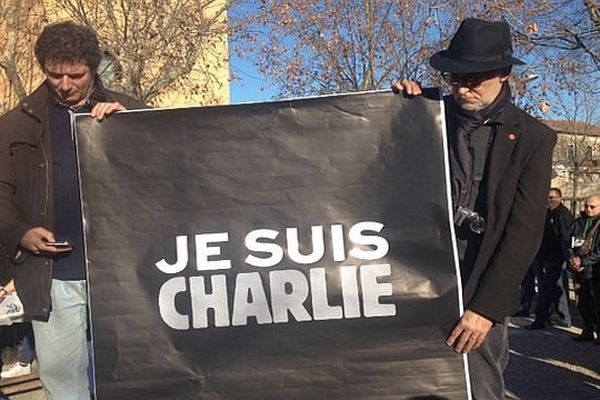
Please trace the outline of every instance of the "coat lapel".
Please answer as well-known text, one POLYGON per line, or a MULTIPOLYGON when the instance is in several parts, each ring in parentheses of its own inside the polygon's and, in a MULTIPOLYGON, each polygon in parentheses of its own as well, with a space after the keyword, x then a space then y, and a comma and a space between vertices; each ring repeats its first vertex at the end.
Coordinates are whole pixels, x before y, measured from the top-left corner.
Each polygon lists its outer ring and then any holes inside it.
POLYGON ((506 107, 504 118, 505 123, 499 126, 491 149, 488 180, 488 194, 487 198, 488 208, 488 212, 492 210, 493 201, 496 196, 497 187, 501 177, 508 166, 512 154, 520 138, 520 125, 517 116, 513 113, 514 106, 511 104, 506 107))

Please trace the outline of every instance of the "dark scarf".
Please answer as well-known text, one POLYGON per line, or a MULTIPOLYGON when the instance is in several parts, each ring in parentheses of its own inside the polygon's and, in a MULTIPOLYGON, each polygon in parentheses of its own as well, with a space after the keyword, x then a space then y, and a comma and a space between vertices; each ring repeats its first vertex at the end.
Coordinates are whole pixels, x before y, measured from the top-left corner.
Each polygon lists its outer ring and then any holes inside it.
POLYGON ((452 145, 455 156, 456 162, 452 163, 451 169, 452 181, 452 192, 455 206, 464 206, 468 203, 471 186, 473 170, 473 156, 469 149, 471 134, 477 129, 487 122, 496 118, 511 100, 511 92, 508 84, 504 84, 503 88, 498 96, 492 103, 482 110, 478 111, 471 111, 465 110, 456 103, 456 101, 452 101, 453 109, 453 113, 456 119, 456 125, 455 140, 452 141, 452 145))

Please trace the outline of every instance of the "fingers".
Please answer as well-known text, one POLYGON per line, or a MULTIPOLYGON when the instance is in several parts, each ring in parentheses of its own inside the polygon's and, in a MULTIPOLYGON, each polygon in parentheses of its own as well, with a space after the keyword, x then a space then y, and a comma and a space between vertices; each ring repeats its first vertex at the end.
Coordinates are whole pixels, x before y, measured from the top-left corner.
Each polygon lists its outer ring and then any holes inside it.
POLYGON ((447 346, 453 347, 454 351, 462 353, 468 353, 479 348, 484 341, 492 326, 492 321, 470 310, 466 310, 446 341, 447 346))
POLYGON ((44 242, 51 241, 55 240, 54 236, 52 232, 42 227, 36 227, 28 230, 23 236, 20 243, 21 247, 35 254, 39 254, 40 252, 39 246, 44 244, 44 242))
POLYGON ((580 272, 585 269, 584 268, 582 264, 581 258, 577 256, 573 256, 569 261, 569 268, 575 272, 580 272))
POLYGON ((113 114, 117 112, 126 110, 126 107, 121 104, 117 102, 103 102, 101 103, 97 103, 93 108, 91 112, 91 117, 95 119, 99 122, 113 114))
POLYGON ((395 94, 404 93, 410 97, 414 97, 418 96, 422 94, 422 90, 420 84, 417 82, 405 79, 403 79, 400 81, 396 80, 392 81, 392 89, 395 94))
POLYGON ((463 330, 456 338, 453 342, 449 343, 450 339, 445 343, 454 349, 454 351, 461 353, 468 353, 480 347, 484 340, 484 336, 472 331, 467 331, 463 330))
POLYGON ((55 254, 65 253, 73 250, 71 247, 62 247, 60 248, 47 245, 47 242, 51 242, 55 241, 54 233, 43 227, 36 227, 28 230, 22 238, 20 243, 21 247, 30 252, 37 255, 42 253, 55 254))

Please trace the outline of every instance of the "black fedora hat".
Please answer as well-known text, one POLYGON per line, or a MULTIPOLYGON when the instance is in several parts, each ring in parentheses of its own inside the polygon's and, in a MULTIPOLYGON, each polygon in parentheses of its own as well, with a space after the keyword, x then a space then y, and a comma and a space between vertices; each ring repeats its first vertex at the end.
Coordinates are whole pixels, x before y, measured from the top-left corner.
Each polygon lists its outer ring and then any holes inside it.
POLYGON ((434 54, 430 59, 430 65, 437 70, 444 72, 457 73, 475 73, 491 71, 514 65, 521 65, 526 63, 512 56, 512 49, 510 31, 508 24, 500 21, 488 21, 472 18, 466 18, 461 24, 451 41, 448 49, 434 54))

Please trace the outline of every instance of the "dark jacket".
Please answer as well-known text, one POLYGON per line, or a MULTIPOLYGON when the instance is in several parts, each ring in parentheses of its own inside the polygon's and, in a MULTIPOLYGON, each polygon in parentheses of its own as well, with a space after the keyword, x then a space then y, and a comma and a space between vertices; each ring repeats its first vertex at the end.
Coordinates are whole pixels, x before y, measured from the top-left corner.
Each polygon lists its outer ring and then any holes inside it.
POLYGON ((469 262, 462 266, 468 277, 463 283, 465 307, 474 311, 494 321, 501 321, 517 309, 519 297, 519 284, 538 251, 544 227, 544 218, 547 208, 547 197, 550 186, 552 154, 557 137, 554 131, 513 104, 508 104, 502 114, 503 123, 497 128, 488 156, 486 174, 479 193, 485 198, 485 217, 487 225, 475 257, 469 262))
MULTIPOLYGON (((47 84, 43 84, 16 107, 0 118, 0 248, 5 248, 0 267, 6 266, 6 259, 16 265, 14 269, 15 284, 28 316, 45 318, 49 315, 51 302, 50 295, 50 286, 52 274, 52 261, 46 257, 33 255, 19 249, 20 240, 29 229, 40 226, 52 229, 54 223, 53 208, 52 158, 48 108, 51 96, 47 84)), ((144 104, 124 95, 104 89, 99 82, 93 96, 98 101, 118 101, 128 109, 145 108, 144 104)))
POLYGON ((537 260, 559 263, 566 261, 570 258, 569 250, 569 246, 571 227, 573 223, 574 219, 569 209, 568 209, 562 203, 553 210, 547 211, 543 237, 541 245, 537 255, 537 260))
MULTIPOLYGON (((582 266, 584 267, 583 276, 587 278, 592 278, 592 275, 596 276, 600 276, 600 231, 595 236, 591 252, 585 256, 581 256, 582 266)), ((590 220, 587 216, 582 216, 576 219, 571 228, 570 233, 570 238, 573 237, 584 239, 583 235, 586 222, 590 220)), ((570 255, 571 257, 576 255, 576 249, 570 249, 570 255)), ((595 223, 600 223, 599 221, 595 223)), ((571 239, 568 240, 571 242, 571 239)))

